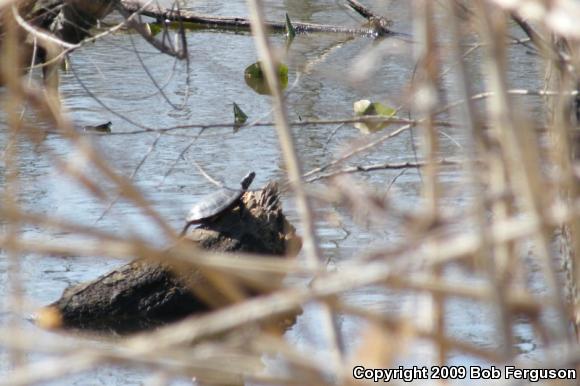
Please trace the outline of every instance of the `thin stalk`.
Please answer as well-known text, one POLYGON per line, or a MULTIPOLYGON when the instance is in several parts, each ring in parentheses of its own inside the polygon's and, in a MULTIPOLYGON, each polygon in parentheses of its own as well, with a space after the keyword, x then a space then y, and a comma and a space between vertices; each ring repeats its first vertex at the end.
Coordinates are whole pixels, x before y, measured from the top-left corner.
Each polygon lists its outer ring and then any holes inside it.
MULTIPOLYGON (((7 97, 5 107, 9 132, 5 153, 5 185, 3 193, 3 206, 10 208, 18 208, 19 182, 19 137, 21 126, 20 110, 24 103, 21 87, 21 75, 18 71, 21 67, 21 59, 18 46, 18 32, 16 24, 10 12, 4 12, 1 20, 4 32, 0 55, 0 79, 4 79, 9 97, 7 97)), ((20 220, 18 216, 6 217, 5 236, 6 243, 4 247, 6 251, 8 263, 8 280, 9 284, 8 305, 10 315, 9 322, 12 329, 17 330, 23 315, 23 293, 21 269, 21 251, 18 246, 20 227, 20 220)), ((25 360, 23 353, 16 350, 9 350, 11 365, 15 367, 23 365, 25 360)))
MULTIPOLYGON (((497 320, 498 328, 502 335, 503 347, 503 358, 507 360, 513 358, 513 343, 509 310, 507 306, 503 282, 498 280, 492 251, 494 246, 491 242, 490 230, 487 226, 487 206, 484 199, 486 194, 482 191, 483 182, 480 177, 481 167, 476 157, 467 157, 468 160, 466 164, 468 168, 471 186, 473 192, 475 212, 474 221, 475 229, 481 240, 481 247, 476 256, 476 261, 484 262, 489 281, 493 290, 492 294, 493 304, 496 304, 499 312, 497 320)), ((453 53, 457 62, 457 76, 460 94, 466 101, 463 112, 471 141, 470 146, 472 154, 478 154, 478 150, 484 150, 484 134, 482 128, 477 119, 474 103, 470 98, 472 93, 467 74, 466 64, 461 49, 461 38, 462 34, 459 23, 460 17, 458 8, 453 6, 454 0, 449 0, 449 24, 451 28, 451 41, 453 48, 453 53)), ((504 243, 495 245, 506 245, 504 243)))
MULTIPOLYGON (((296 197, 298 210, 302 227, 304 231, 304 241, 307 263, 311 268, 322 271, 321 258, 314 221, 313 212, 303 185, 300 161, 297 155, 292 134, 288 122, 288 118, 281 87, 277 74, 277 68, 266 32, 262 0, 249 0, 250 17, 253 34, 259 55, 262 61, 263 70, 272 94, 273 111, 280 144, 288 174, 291 187, 296 197)), ((342 344, 338 330, 336 317, 328 304, 321 302, 324 321, 331 345, 331 352, 335 360, 335 365, 339 368, 342 358, 342 344)))
POLYGON ((545 185, 540 174, 540 163, 537 152, 537 139, 524 123, 516 121, 510 100, 508 98, 504 48, 500 43, 503 39, 503 35, 498 35, 496 31, 502 26, 497 24, 505 22, 503 13, 483 2, 476 2, 479 8, 483 26, 483 36, 488 38, 488 53, 485 64, 485 70, 489 77, 489 87, 494 91, 494 95, 488 100, 491 117, 500 137, 501 150, 511 173, 511 182, 514 190, 521 199, 522 205, 531 222, 539 224, 533 238, 536 245, 537 255, 541 264, 547 285, 557 307, 558 317, 558 326, 552 330, 558 342, 567 342, 567 313, 561 294, 561 288, 550 251, 550 242, 549 238, 550 228, 547 224, 545 210, 548 203, 541 196, 546 196, 545 185))
MULTIPOLYGON (((415 97, 415 106, 421 118, 422 150, 426 161, 424 171, 424 183, 422 187, 422 193, 426 208, 425 213, 429 223, 436 221, 439 217, 440 195, 440 189, 438 179, 438 133, 434 123, 435 110, 437 99, 438 64, 439 60, 436 45, 436 30, 433 19, 434 15, 432 2, 428 0, 417 0, 414 4, 415 16, 414 25, 419 43, 417 47, 417 56, 421 65, 418 71, 417 91, 415 97)), ((447 349, 445 342, 445 297, 435 293, 431 296, 434 303, 433 319, 435 334, 438 338, 438 353, 440 365, 446 365, 447 349)), ((432 271, 437 278, 443 274, 443 266, 435 266, 432 271)))
MULTIPOLYGON (((549 127, 550 137, 552 141, 550 156, 562 177, 556 180, 559 182, 558 190, 559 195, 567 205, 573 205, 574 200, 580 197, 580 187, 574 174, 574 144, 570 142, 569 138, 574 135, 574 130, 579 129, 572 126, 570 120, 570 97, 564 93, 552 101, 553 112, 552 123, 549 127)), ((571 319, 576 331, 576 339, 580 341, 580 261, 578 257, 580 250, 580 217, 576 216, 561 226, 561 234, 560 238, 562 257, 567 282, 566 283, 569 299, 573 306, 571 319)), ((562 68, 561 64, 554 60, 550 67, 556 71, 549 80, 559 83, 558 89, 565 91, 567 85, 574 84, 574 79, 571 79, 569 72, 562 68)), ((579 106, 573 105, 574 110, 579 106)), ((575 99, 573 103, 578 103, 575 99)))

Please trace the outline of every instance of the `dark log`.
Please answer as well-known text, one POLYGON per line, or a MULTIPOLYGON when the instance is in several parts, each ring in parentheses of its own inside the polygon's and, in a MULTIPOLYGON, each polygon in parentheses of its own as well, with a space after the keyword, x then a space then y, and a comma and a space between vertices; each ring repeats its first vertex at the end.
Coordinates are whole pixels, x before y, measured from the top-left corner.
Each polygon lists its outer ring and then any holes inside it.
MULTIPOLYGON (((51 323, 66 327, 123 332, 131 332, 176 320, 195 313, 204 312, 216 307, 232 304, 232 300, 223 294, 200 270, 152 263, 148 261, 136 260, 93 281, 73 286, 65 290, 61 298, 40 312, 38 320, 39 324, 52 328, 51 323)), ((230 210, 211 222, 203 224, 189 233, 186 238, 203 248, 214 251, 231 252, 249 252, 283 257, 289 254, 295 255, 300 247, 300 240, 295 234, 295 230, 287 221, 281 209, 277 184, 271 182, 262 191, 245 193, 239 206, 230 210)), ((253 286, 241 285, 237 287, 246 297, 261 293, 253 286)))

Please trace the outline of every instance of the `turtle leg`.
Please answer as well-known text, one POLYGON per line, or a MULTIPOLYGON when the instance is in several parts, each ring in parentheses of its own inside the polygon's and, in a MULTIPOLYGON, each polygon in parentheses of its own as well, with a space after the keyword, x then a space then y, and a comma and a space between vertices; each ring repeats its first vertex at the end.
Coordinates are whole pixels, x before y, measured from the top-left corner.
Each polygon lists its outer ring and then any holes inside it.
POLYGON ((237 203, 236 205, 239 209, 239 215, 241 219, 244 216, 245 212, 247 209, 243 202, 241 198, 240 198, 237 203))

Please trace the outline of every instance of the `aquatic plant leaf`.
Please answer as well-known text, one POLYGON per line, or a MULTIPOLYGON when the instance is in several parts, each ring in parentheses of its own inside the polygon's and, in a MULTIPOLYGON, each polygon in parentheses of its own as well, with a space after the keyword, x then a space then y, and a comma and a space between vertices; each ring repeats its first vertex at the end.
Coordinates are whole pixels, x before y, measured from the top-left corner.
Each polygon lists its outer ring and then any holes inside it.
POLYGON ((354 103, 353 108, 356 116, 370 115, 374 115, 386 117, 392 117, 396 114, 396 110, 390 107, 384 105, 378 102, 371 102, 368 100, 360 100, 354 103))
MULTIPOLYGON (((395 116, 396 112, 396 109, 389 107, 377 102, 372 102, 368 100, 358 100, 353 105, 353 109, 355 113, 355 116, 380 116, 389 118, 395 116)), ((386 127, 391 123, 387 122, 374 122, 370 120, 368 121, 355 123, 354 126, 362 132, 365 133, 376 132, 386 127)))
POLYGON ((235 120, 235 124, 239 125, 243 124, 247 121, 248 117, 240 107, 234 102, 233 105, 234 116, 235 120))
POLYGON ((264 75, 261 68, 260 62, 257 62, 252 64, 246 68, 244 74, 247 79, 249 77, 258 79, 259 78, 264 78, 264 75))
POLYGON ((281 82, 282 83, 284 83, 285 82, 287 86, 288 78, 288 68, 287 66, 283 64, 279 64, 278 67, 278 75, 281 82))
POLYGON ((377 102, 373 103, 372 104, 376 116, 377 115, 387 117, 392 117, 396 114, 396 110, 395 109, 377 102))
POLYGON ((285 24, 287 36, 290 39, 288 40, 293 40, 296 35, 296 32, 294 26, 293 26, 289 17, 287 13, 285 15, 285 20, 286 18, 285 24))
MULTIPOLYGON (((262 70, 261 62, 256 62, 246 68, 244 72, 244 77, 247 85, 251 88, 258 93, 262 95, 271 95, 265 76, 262 70)), ((278 78, 282 89, 286 88, 288 84, 288 67, 285 65, 280 63, 278 66, 278 78)))

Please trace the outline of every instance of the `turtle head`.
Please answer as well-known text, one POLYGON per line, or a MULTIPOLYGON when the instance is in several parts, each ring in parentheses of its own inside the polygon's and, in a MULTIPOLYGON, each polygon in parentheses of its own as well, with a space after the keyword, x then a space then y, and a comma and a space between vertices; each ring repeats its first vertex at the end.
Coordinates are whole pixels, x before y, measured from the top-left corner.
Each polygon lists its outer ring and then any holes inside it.
POLYGON ((247 190, 253 181, 253 180, 255 177, 255 172, 251 171, 253 172, 250 172, 242 179, 241 184, 243 190, 247 190))

